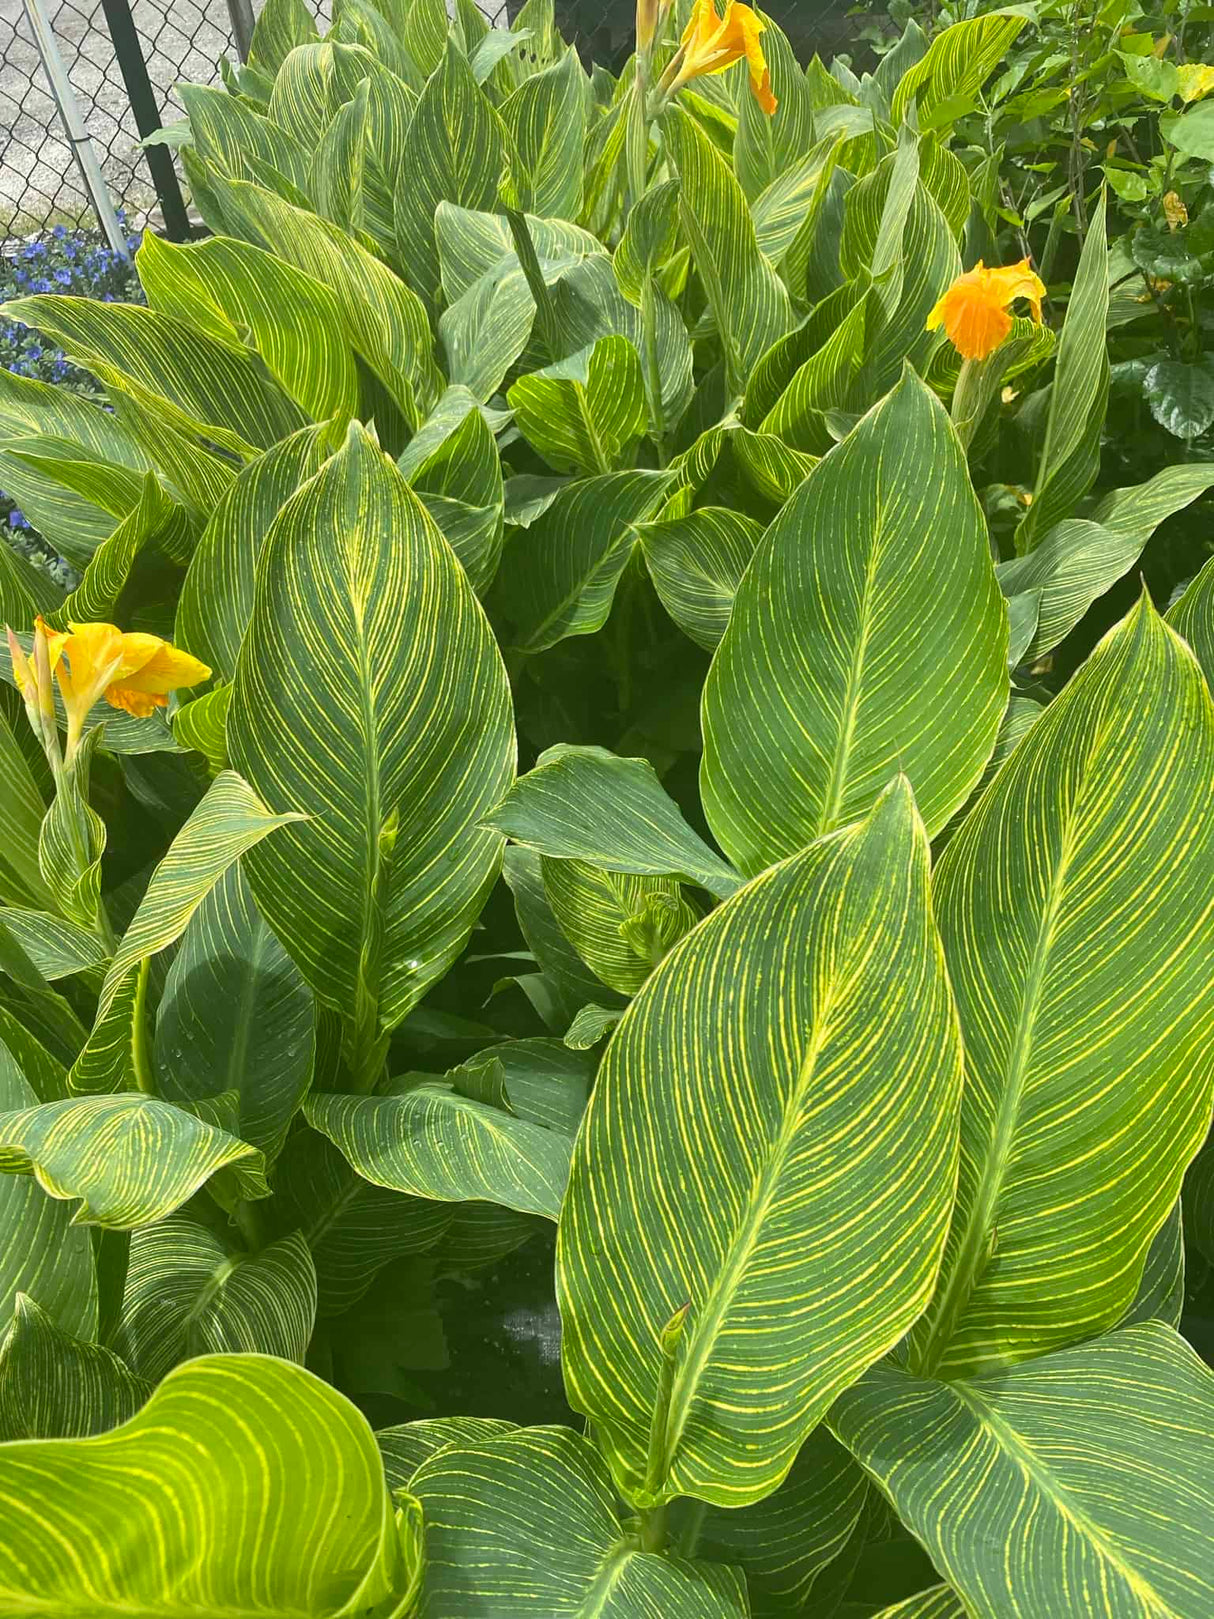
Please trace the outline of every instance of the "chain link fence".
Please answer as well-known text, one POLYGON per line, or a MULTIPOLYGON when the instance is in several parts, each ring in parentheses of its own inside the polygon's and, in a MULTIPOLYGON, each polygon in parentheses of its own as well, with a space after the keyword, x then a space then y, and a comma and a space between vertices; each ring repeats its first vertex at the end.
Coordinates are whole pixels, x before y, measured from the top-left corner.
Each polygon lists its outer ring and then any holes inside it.
MULTIPOLYGON (((93 224, 90 206, 47 83, 22 0, 0 0, 0 252, 9 251, 17 240, 59 224, 72 227, 93 224)), ((100 0, 50 0, 50 21, 112 197, 135 226, 155 211, 157 196, 100 0)), ((168 124, 183 115, 173 87, 180 82, 215 82, 222 56, 237 57, 225 0, 131 0, 132 16, 162 121, 168 124)), ((618 64, 630 51, 634 0, 557 0, 558 22, 587 58, 618 64)), ((844 48, 854 25, 847 0, 771 0, 767 8, 789 34, 803 60, 816 48, 827 57, 844 48)), ((482 0, 481 9, 494 24, 505 26, 522 0, 482 0)), ((313 0, 322 29, 328 25, 331 0, 313 0)))

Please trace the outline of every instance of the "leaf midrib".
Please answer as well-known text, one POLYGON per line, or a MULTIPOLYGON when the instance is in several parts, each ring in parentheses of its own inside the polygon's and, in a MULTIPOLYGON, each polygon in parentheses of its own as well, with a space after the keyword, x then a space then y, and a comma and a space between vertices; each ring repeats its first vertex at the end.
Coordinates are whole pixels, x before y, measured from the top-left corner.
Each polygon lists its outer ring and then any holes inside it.
POLYGON ((952 1392, 994 1436, 999 1445, 1031 1483, 1049 1499, 1069 1525, 1091 1542, 1145 1605, 1149 1613, 1161 1619, 1178 1619, 1177 1613, 1132 1566, 1126 1563, 1121 1548, 1092 1520, 1027 1441, 971 1384, 957 1382, 950 1385, 952 1392))

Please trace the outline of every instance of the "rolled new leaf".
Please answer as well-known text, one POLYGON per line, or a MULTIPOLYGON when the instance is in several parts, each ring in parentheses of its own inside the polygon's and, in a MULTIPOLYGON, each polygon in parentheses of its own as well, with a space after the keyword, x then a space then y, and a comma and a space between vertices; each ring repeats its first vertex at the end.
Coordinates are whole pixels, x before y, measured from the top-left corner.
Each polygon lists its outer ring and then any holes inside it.
POLYGON ((723 1506, 745 1506, 774 1490, 835 1395, 899 1340, 932 1291, 952 1202, 962 1052, 928 900, 928 843, 905 781, 890 786, 866 821, 814 844, 750 884, 708 917, 656 969, 620 1023, 605 1057, 577 1144, 558 1234, 558 1293, 563 1317, 563 1362, 570 1403, 590 1417, 620 1490, 641 1505, 684 1493, 723 1506), (666 1327, 686 1307, 671 1378, 661 1343, 666 1327))

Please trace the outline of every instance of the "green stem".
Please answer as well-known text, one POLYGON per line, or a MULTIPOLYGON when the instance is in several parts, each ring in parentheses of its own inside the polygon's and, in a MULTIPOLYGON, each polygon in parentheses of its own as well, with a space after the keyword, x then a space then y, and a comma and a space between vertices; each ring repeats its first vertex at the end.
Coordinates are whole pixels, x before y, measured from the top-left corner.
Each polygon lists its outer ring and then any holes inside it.
POLYGON ((136 991, 132 1015, 132 1033, 131 1038, 132 1060, 137 1089, 148 1095, 156 1095, 155 1076, 148 1041, 146 1014, 147 1008, 147 990, 150 968, 150 957, 144 957, 139 964, 136 991))
POLYGON ((641 1513, 639 1537, 641 1549, 646 1552, 657 1553, 664 1549, 666 1541, 666 1527, 668 1511, 668 1503, 664 1501, 641 1513))
POLYGON ((559 327, 549 289, 543 275, 525 214, 519 210, 507 209, 506 216, 522 270, 536 305, 538 329, 550 359, 554 363, 561 358, 559 327))
MULTIPOLYGON (((659 1341, 661 1356, 649 1437, 645 1489, 654 1496, 664 1484, 669 1468, 667 1449, 670 1406, 680 1343, 691 1306, 690 1302, 677 1310, 662 1330, 659 1341)), ((665 1509, 661 1507, 663 1521, 665 1509)))
POLYGON ((665 446, 666 424, 663 402, 657 338, 656 304, 652 276, 647 274, 643 283, 641 311, 642 315, 644 355, 648 376, 651 409, 653 416, 653 437, 657 450, 659 465, 664 467, 667 463, 665 446))

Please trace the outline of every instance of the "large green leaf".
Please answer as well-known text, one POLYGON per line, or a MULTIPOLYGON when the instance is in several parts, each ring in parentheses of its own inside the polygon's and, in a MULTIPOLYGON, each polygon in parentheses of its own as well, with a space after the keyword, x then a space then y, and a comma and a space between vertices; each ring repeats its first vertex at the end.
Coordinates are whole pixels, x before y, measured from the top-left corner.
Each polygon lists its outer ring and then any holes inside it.
POLYGON ((765 113, 755 96, 747 94, 741 98, 733 154, 735 170, 747 199, 753 203, 763 190, 806 156, 813 143, 813 109, 811 89, 785 32, 767 17, 761 41, 777 104, 774 114, 765 113))
POLYGON ((515 531, 507 545, 493 598, 512 625, 511 644, 525 651, 541 651, 568 636, 592 634, 607 620, 617 585, 636 543, 635 525, 652 516, 677 474, 637 469, 576 481, 560 492, 542 516, 524 531, 515 531))
MULTIPOLYGON (((859 1521, 867 1493, 865 1476, 824 1426, 818 1426, 803 1445, 785 1481, 776 1492, 750 1507, 734 1510, 711 1507, 704 1511, 692 1544, 693 1554, 740 1567, 745 1574, 754 1619, 783 1619, 813 1611, 813 1588, 820 1572, 842 1552, 859 1521)), ((684 1503, 685 1518, 702 1510, 698 1503, 684 1503)))
POLYGON ((8 1614, 70 1619, 140 1614, 141 1619, 187 1619, 204 1614, 233 1619, 262 1619, 270 1613, 308 1619, 349 1619, 368 1614, 400 1619, 409 1611, 420 1572, 416 1506, 405 1497, 403 1522, 396 1518, 373 1435, 364 1418, 344 1397, 301 1368, 265 1357, 218 1355, 187 1364, 170 1375, 131 1422, 108 1434, 83 1439, 21 1442, 0 1448, 0 1603, 8 1614))
POLYGON ((1056 647, 1085 614, 1088 608, 1129 570, 1140 554, 1146 537, 1116 533, 1089 519, 1065 519, 1054 527, 1030 553, 997 565, 996 573, 1012 612, 1014 603, 1036 597, 1035 626, 1029 639, 1019 646, 1016 664, 1037 658, 1056 647))
POLYGON ((637 526, 647 567, 662 604, 682 630, 701 647, 714 652, 725 631, 739 584, 763 534, 762 524, 729 507, 702 506, 680 518, 665 518, 637 526))
POLYGON ((1170 1328, 1155 1323, 1128 1328, 1013 1369, 966 1381, 943 1383, 911 1376, 893 1367, 877 1368, 837 1402, 831 1425, 878 1482, 962 1598, 966 1612, 1007 1619, 1197 1619, 1210 1611, 1209 1571, 1214 1553, 1214 1376, 1170 1328))
POLYGON ((18 1294, 11 1325, 0 1349, 0 1440, 82 1437, 106 1431, 131 1418, 151 1393, 152 1385, 133 1375, 117 1355, 102 1345, 81 1340, 63 1331, 37 1303, 25 1294, 18 1294))
POLYGON ((610 1480, 592 1442, 567 1428, 541 1427, 477 1439, 469 1435, 439 1449, 415 1471, 409 1488, 421 1502, 426 1521, 427 1567, 424 1614, 429 1619, 572 1619, 630 1619, 634 1615, 661 1615, 663 1619, 743 1619, 748 1610, 741 1577, 734 1569, 646 1552, 621 1521, 610 1480))
POLYGON ((397 462, 452 547, 478 593, 484 594, 496 572, 504 539, 503 507, 504 497, 501 461, 492 431, 471 391, 454 385, 447 390, 397 462))
POLYGON ((507 400, 520 431, 556 472, 603 475, 631 456, 647 427, 646 402, 639 355, 624 336, 607 336, 556 364, 520 378, 508 391, 507 400))
MULTIPOLYGON (((97 1292, 90 1232, 72 1223, 70 1208, 48 1194, 30 1175, 0 1174, 0 1329, 7 1329, 21 1294, 30 1296, 59 1328, 80 1339, 90 1340, 97 1330, 97 1292)), ((40 1097, 20 1071, 8 1044, 0 1044, 0 1104, 7 1118, 11 1113, 36 1107, 40 1097)))
POLYGON ((307 426, 244 468, 218 503, 197 543, 178 601, 175 630, 176 642, 207 662, 219 678, 232 679, 240 646, 252 612, 256 563, 264 538, 279 509, 303 482, 319 470, 327 455, 327 429, 307 426))
POLYGON ((155 872, 110 964, 100 992, 94 1028, 72 1071, 74 1088, 81 1091, 113 1090, 132 1082, 145 1090, 153 1087, 146 1049, 146 1031, 142 1028, 144 987, 148 959, 179 940, 203 901, 233 864, 272 832, 300 822, 299 812, 273 815, 239 775, 225 770, 214 780, 177 835, 155 872))
POLYGON ((356 423, 343 449, 283 507, 264 544, 252 621, 240 653, 227 733, 230 756, 271 804, 297 805, 315 818, 248 852, 244 867, 259 908, 316 993, 350 1019, 368 1063, 380 1029, 393 1028, 461 952, 500 864, 502 839, 477 824, 501 797, 514 772, 515 746, 509 689, 499 652, 465 574, 406 481, 356 423))
POLYGON ((486 821, 497 830, 547 856, 591 862, 610 870, 655 876, 676 875, 724 899, 741 885, 739 877, 691 828, 661 784, 652 766, 645 759, 619 757, 603 749, 559 744, 541 755, 534 770, 519 779, 486 821))
POLYGON ((286 260, 251 244, 220 237, 188 245, 173 245, 148 232, 137 256, 140 279, 152 308, 204 329, 211 328, 217 339, 238 348, 248 341, 261 356, 267 368, 311 420, 336 423, 341 432, 358 408, 358 382, 353 351, 344 327, 341 305, 330 289, 286 260))
POLYGON ((1104 193, 1087 230, 1058 345, 1048 418, 1034 488, 1034 498, 1016 532, 1016 548, 1021 554, 1034 548, 1056 522, 1068 516, 1097 477, 1109 374, 1106 331, 1109 297, 1104 193))
POLYGON ((504 125, 474 77, 453 36, 448 38, 443 59, 425 86, 409 128, 404 163, 397 178, 395 217, 400 256, 410 283, 423 298, 434 304, 442 281, 435 239, 435 210, 444 201, 477 211, 494 207, 505 160, 504 125))
POLYGON ((563 935, 545 892, 540 855, 516 844, 505 851, 502 875, 514 898, 520 929, 536 961, 547 1008, 546 1022, 560 1033, 587 1004, 612 1000, 563 935))
POLYGON ((625 1015, 607 1051, 578 1142, 557 1240, 563 1362, 570 1403, 590 1416, 620 1489, 641 1503, 683 1493, 724 1506, 746 1506, 774 1490, 835 1395, 897 1342, 931 1294, 952 1202, 962 1052, 928 900, 928 845, 905 781, 892 785, 864 823, 816 843, 755 881, 707 918, 655 972, 625 1015))
POLYGON ((967 1611, 960 1599, 949 1586, 939 1585, 930 1588, 892 1606, 882 1609, 875 1619, 968 1619, 967 1611))
POLYGON ((1150 1242, 1174 1206, 1185 1168, 1205 1137, 1214 1082, 1214 996, 1205 960, 1214 942, 1214 826, 1208 812, 1214 773, 1214 710, 1194 660, 1143 598, 1029 730, 950 843, 937 872, 935 904, 967 1050, 960 1183, 939 1294, 915 1349, 915 1363, 953 1376, 1014 1362, 1091 1336, 1116 1323, 1134 1297, 1150 1242))
POLYGON ((560 61, 526 78, 501 107, 501 116, 513 140, 521 173, 510 172, 515 186, 526 185, 528 210, 542 216, 575 220, 582 204, 583 152, 586 111, 583 72, 575 49, 571 45, 560 61))
POLYGON ((621 873, 580 859, 541 859, 545 894, 563 934, 601 981, 622 995, 632 995, 639 989, 655 965, 696 922, 697 914, 682 896, 678 881, 669 877, 621 873))
POLYGON ((183 1105, 227 1093, 237 1097, 239 1136, 264 1152, 269 1162, 277 1156, 296 1111, 311 1082, 315 1048, 313 996, 298 970, 259 913, 239 866, 232 866, 217 883, 189 922, 167 976, 156 1017, 154 1055, 160 1093, 165 1099, 183 1105))
POLYGON ((899 122, 913 102, 921 128, 948 129, 972 104, 981 85, 998 64, 1025 23, 1025 14, 1012 7, 953 24, 936 35, 926 53, 903 74, 892 97, 891 114, 899 122))
POLYGON ((182 1360, 213 1352, 256 1352, 302 1363, 311 1337, 317 1305, 317 1278, 308 1245, 300 1233, 292 1234, 254 1253, 230 1253, 210 1230, 179 1214, 133 1233, 120 1322, 112 1343, 134 1371, 154 1385, 182 1360))
POLYGON ((414 426, 442 390, 442 379, 433 357, 431 336, 425 308, 414 292, 372 253, 339 227, 287 202, 261 186, 220 177, 212 182, 223 199, 229 232, 264 247, 327 287, 339 302, 344 328, 351 344, 390 395, 409 425, 414 426))
POLYGON ((469 1098, 439 1082, 411 1083, 399 1093, 374 1098, 313 1094, 303 1105, 308 1121, 332 1140, 363 1178, 393 1191, 439 1201, 485 1200, 522 1212, 556 1219, 568 1172, 571 1137, 469 1098))
POLYGON ((200 157, 209 164, 216 164, 240 178, 253 178, 246 161, 251 155, 299 188, 306 186, 308 175, 308 148, 270 117, 262 117, 245 102, 216 86, 184 83, 178 90, 189 118, 192 141, 200 157))
POLYGON ((1200 664, 1210 689, 1214 693, 1214 559, 1211 559, 1190 583, 1167 615, 1167 621, 1190 645, 1200 664))
POLYGON ((457 1206, 405 1196, 364 1180, 325 1136, 307 1129, 294 1131, 275 1169, 273 1212, 281 1230, 301 1230, 312 1253, 318 1292, 317 1309, 321 1316, 338 1316, 359 1301, 382 1267, 396 1259, 433 1248, 449 1228, 457 1206))
POLYGON ((135 305, 107 304, 88 298, 37 296, 7 304, 6 313, 52 338, 74 360, 106 384, 161 412, 171 425, 192 432, 203 430, 219 445, 241 455, 269 447, 306 422, 306 416, 274 380, 258 356, 249 349, 227 343, 176 318, 135 305))
POLYGON ((704 688, 702 793, 707 821, 734 864, 749 874, 866 812, 891 775, 900 768, 909 778, 932 836, 970 794, 990 753, 1007 698, 1007 618, 992 567, 986 529, 955 432, 931 391, 910 374, 809 476, 766 532, 746 573, 704 688))
POLYGON ((260 1152, 192 1114, 150 1096, 123 1094, 54 1101, 0 1115, 0 1172, 34 1176, 39 1187, 55 1199, 80 1202, 72 1223, 125 1230, 156 1223, 182 1204, 218 1170, 235 1165, 246 1195, 266 1195, 260 1152))
POLYGON ((757 245, 754 223, 740 185, 709 138, 688 112, 675 102, 664 116, 663 131, 672 164, 681 182, 680 206, 684 230, 691 242, 696 269, 703 282, 725 353, 728 384, 733 392, 740 394, 752 369, 769 346, 788 331, 793 322, 787 290, 757 245))

